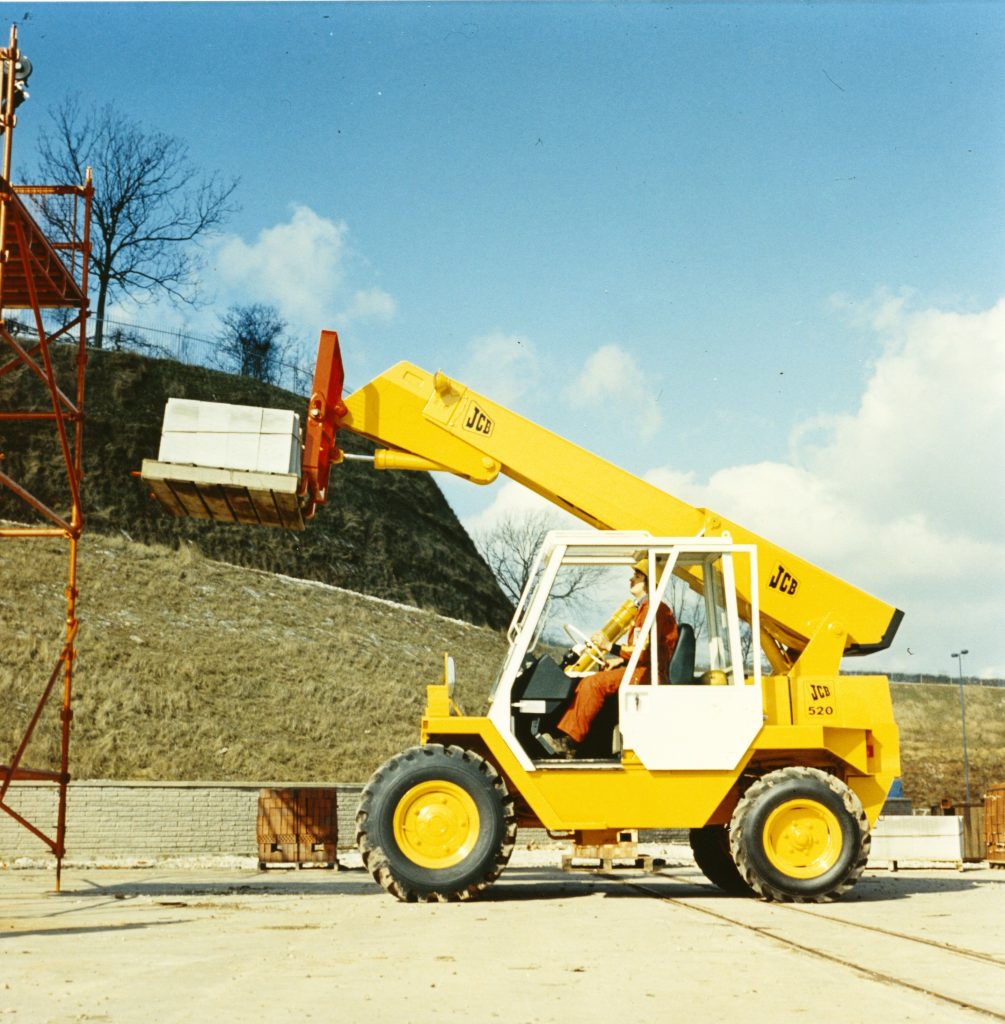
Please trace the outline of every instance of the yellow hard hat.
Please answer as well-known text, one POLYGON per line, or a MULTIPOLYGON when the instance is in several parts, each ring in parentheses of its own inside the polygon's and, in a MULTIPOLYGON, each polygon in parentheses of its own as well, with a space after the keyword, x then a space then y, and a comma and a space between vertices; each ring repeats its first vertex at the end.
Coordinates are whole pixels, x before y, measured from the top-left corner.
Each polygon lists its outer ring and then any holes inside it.
MULTIPOLYGON (((644 575, 648 578, 649 574, 649 557, 643 552, 636 552, 637 559, 632 566, 634 570, 644 575)), ((667 555, 659 555, 656 559, 656 567, 658 573, 662 572, 667 563, 667 555)))

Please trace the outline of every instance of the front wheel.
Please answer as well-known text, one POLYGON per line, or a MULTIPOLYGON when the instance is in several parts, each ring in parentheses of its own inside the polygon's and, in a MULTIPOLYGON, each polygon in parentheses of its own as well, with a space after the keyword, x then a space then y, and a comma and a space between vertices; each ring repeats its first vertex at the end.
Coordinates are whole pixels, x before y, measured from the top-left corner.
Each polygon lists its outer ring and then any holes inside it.
POLYGON ((730 851, 742 878, 763 899, 783 901, 822 902, 834 899, 849 891, 864 871, 871 845, 868 821, 858 797, 843 781, 820 770, 806 767, 790 767, 768 773, 749 788, 735 809, 730 826, 730 851))
POLYGON ((431 744, 412 748, 390 759, 374 773, 364 790, 357 815, 357 843, 366 866, 377 882, 395 897, 408 903, 468 899, 482 890, 502 872, 515 846, 516 822, 513 801, 496 769, 478 754, 458 747, 431 744))

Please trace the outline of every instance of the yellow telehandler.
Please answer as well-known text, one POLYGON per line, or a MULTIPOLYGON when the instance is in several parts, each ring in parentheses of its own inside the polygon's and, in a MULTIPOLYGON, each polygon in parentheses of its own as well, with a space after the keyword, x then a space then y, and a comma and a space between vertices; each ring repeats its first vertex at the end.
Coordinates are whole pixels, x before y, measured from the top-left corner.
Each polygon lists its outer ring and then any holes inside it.
POLYGON ((144 462, 142 477, 165 506, 177 515, 300 527, 326 499, 330 469, 345 458, 337 445, 337 430, 350 430, 377 442, 374 468, 450 472, 476 483, 490 483, 502 472, 594 528, 549 533, 508 627, 509 646, 484 715, 463 715, 455 701, 449 660, 441 683, 429 684, 418 744, 380 765, 364 789, 357 817, 357 842, 368 870, 387 891, 403 901, 467 900, 499 877, 514 847, 518 828, 535 827, 572 838, 576 851, 619 851, 643 829, 688 829, 696 863, 711 881, 728 892, 786 901, 827 901, 847 892, 865 869, 871 830, 899 769, 898 732, 885 676, 839 674, 841 659, 888 648, 903 613, 711 511, 691 506, 444 376, 401 362, 345 398, 337 334, 324 331, 298 459, 280 473, 211 468, 204 437, 192 445, 196 466, 161 460, 144 462), (649 638, 652 684, 638 685, 636 674, 646 643, 635 644, 616 695, 598 716, 575 759, 557 757, 550 737, 582 678, 607 666, 593 633, 615 641, 636 616, 635 604, 622 602, 625 583, 639 560, 645 563, 648 608, 639 635, 649 638), (573 646, 564 658, 556 629, 565 610, 556 597, 572 572, 592 602, 589 622, 565 624, 573 646), (666 666, 660 666, 655 610, 673 595, 678 608, 679 638, 666 666))

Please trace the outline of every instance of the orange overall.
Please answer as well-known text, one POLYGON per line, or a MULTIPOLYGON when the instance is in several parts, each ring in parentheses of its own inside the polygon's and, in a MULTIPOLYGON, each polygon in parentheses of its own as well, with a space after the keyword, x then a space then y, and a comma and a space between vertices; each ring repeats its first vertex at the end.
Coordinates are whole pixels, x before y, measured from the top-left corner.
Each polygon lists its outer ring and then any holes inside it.
MULTIPOLYGON (((624 678, 624 666, 597 672, 582 679, 577 688, 573 702, 558 723, 558 728, 576 743, 581 743, 608 696, 617 692, 624 678)), ((656 615, 656 630, 661 681, 668 679, 668 665, 677 644, 678 629, 674 614, 666 604, 660 603, 656 615)), ((648 600, 639 607, 632 625, 627 634, 624 646, 633 649, 640 642, 645 643, 648 638, 641 636, 641 630, 648 608, 648 600)), ((641 652, 638 664, 630 682, 635 685, 651 684, 650 652, 647 648, 641 652)))

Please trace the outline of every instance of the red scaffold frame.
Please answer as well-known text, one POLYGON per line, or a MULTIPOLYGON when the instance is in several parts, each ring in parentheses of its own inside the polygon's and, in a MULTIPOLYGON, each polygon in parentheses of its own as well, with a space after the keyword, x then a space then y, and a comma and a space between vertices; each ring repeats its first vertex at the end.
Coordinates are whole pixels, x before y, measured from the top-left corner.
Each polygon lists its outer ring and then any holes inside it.
POLYGON ((0 378, 20 372, 31 376, 40 397, 29 410, 0 408, 0 422, 19 422, 51 432, 53 462, 65 469, 66 507, 53 508, 4 471, 4 453, 0 451, 0 484, 24 503, 35 525, 0 524, 0 541, 65 539, 68 545, 64 643, 9 763, 0 765, 0 809, 45 843, 56 858, 56 887, 58 891, 65 845, 73 673, 76 654, 77 553, 84 522, 81 498, 86 350, 87 288, 92 188, 89 171, 83 185, 11 185, 10 175, 17 69, 21 67, 16 25, 11 28, 9 46, 0 50, 3 72, 0 120, 3 148, 0 181, 0 378), (60 679, 62 683, 59 766, 50 768, 28 768, 21 762, 60 679), (58 786, 58 809, 54 833, 28 819, 6 802, 10 787, 18 781, 51 782, 58 786), (68 214, 58 219, 69 226, 64 236, 49 238, 31 214, 30 208, 43 208, 46 203, 59 203, 68 214), (59 381, 52 351, 56 343, 76 348, 75 380, 59 381), (28 310, 33 323, 29 328, 6 319, 7 310, 28 310), (43 319, 43 310, 62 310, 60 326, 50 330, 43 319))

